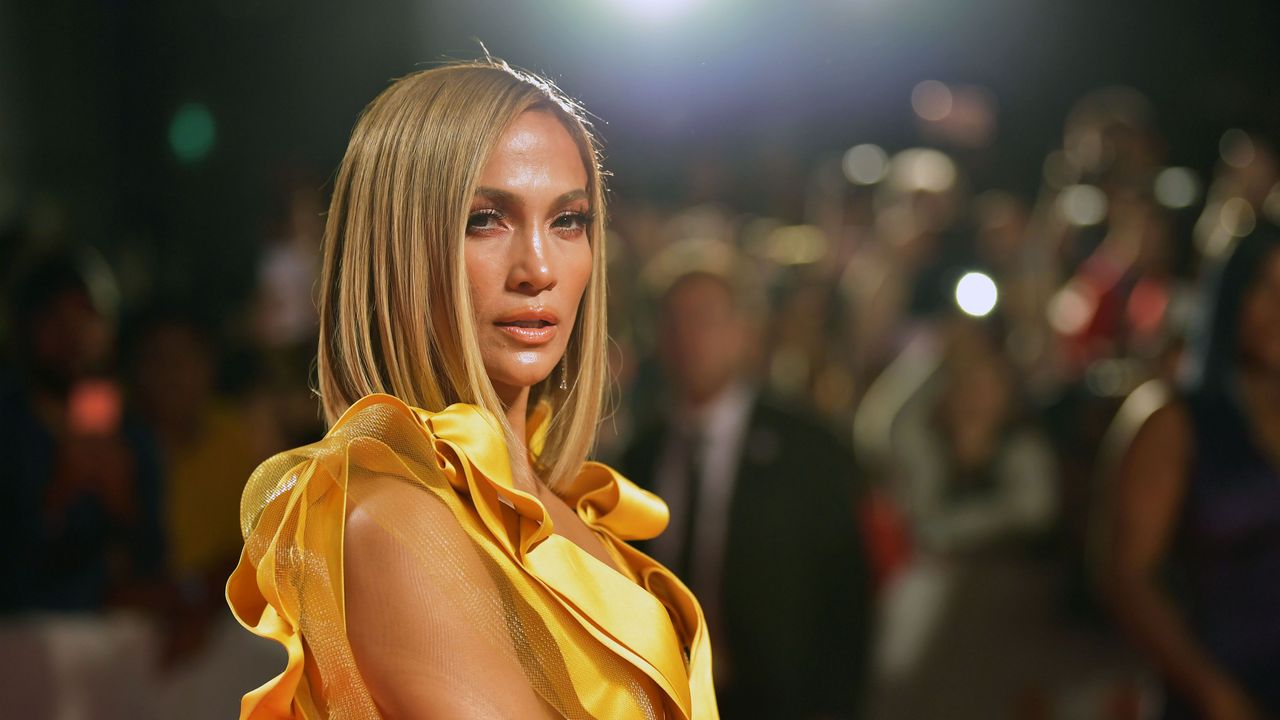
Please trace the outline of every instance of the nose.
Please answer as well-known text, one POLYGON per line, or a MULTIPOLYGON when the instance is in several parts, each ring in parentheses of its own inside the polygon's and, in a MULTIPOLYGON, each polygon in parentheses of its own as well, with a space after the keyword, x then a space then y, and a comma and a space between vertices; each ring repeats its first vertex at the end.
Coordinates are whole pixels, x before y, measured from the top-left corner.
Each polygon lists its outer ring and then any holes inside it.
POLYGON ((510 266, 507 285, 510 290, 532 296, 555 288, 556 278, 554 267, 553 249, 548 246, 546 234, 536 227, 517 234, 513 239, 510 266))

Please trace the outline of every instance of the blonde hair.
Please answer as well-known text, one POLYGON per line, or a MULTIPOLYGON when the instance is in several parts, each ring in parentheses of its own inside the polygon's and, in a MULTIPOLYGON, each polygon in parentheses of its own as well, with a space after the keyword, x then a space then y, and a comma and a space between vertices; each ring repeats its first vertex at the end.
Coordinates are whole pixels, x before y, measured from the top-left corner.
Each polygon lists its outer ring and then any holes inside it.
POLYGON ((552 486, 574 476, 591 448, 600 416, 607 375, 604 199, 598 147, 580 108, 548 82, 491 59, 441 66, 396 80, 365 108, 354 129, 335 182, 324 234, 317 369, 318 389, 327 423, 332 424, 355 400, 372 393, 387 393, 431 412, 457 402, 476 404, 490 411, 512 448, 520 446, 485 370, 478 343, 463 252, 467 218, 477 183, 490 152, 511 122, 527 110, 548 111, 562 122, 579 148, 586 171, 593 218, 587 230, 593 250, 592 270, 566 351, 568 390, 559 389, 559 370, 530 389, 529 411, 541 400, 551 404, 551 423, 535 470, 552 486))

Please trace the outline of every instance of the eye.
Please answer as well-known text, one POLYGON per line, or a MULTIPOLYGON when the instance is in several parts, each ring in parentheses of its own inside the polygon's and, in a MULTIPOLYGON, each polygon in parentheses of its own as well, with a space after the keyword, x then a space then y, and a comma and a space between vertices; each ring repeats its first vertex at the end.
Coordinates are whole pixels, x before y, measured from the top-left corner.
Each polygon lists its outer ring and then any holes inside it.
POLYGON ((585 231, 592 220, 592 213, 585 211, 568 211, 559 215, 553 220, 552 227, 566 235, 576 235, 585 231))
POLYGON ((495 209, 487 208, 472 212, 468 217, 466 230, 467 234, 475 234, 498 229, 502 218, 502 213, 495 209))

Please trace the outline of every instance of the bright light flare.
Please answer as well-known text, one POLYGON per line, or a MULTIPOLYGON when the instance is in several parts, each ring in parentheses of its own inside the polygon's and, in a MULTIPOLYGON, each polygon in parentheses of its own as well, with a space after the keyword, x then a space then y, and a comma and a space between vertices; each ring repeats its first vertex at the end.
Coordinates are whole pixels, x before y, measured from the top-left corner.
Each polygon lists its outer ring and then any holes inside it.
POLYGON ((658 22, 670 20, 689 12, 698 4, 698 0, 612 0, 628 15, 647 22, 658 22))
POLYGON ((958 306, 964 313, 973 317, 984 317, 990 314, 996 306, 998 301, 998 289, 996 284, 990 276, 979 272, 969 272, 960 278, 955 289, 955 299, 958 306))

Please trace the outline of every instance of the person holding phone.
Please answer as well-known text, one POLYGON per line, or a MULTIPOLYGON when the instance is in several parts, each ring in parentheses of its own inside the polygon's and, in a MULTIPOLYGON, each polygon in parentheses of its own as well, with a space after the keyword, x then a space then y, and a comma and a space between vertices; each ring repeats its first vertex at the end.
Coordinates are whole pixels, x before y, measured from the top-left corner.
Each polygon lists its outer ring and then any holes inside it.
POLYGON ((0 610, 9 614, 42 610, 92 612, 117 603, 145 604, 149 589, 157 587, 163 572, 164 542, 160 516, 161 470, 154 443, 147 429, 124 409, 120 389, 111 372, 115 333, 111 277, 101 260, 87 251, 58 252, 34 263, 17 284, 12 322, 21 383, 0 390, 0 435, 13 444, 0 468, 0 506, 4 507, 5 580, 0 591, 0 610))

